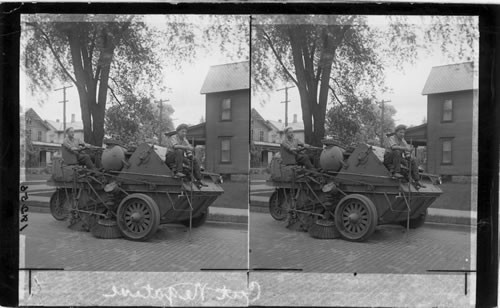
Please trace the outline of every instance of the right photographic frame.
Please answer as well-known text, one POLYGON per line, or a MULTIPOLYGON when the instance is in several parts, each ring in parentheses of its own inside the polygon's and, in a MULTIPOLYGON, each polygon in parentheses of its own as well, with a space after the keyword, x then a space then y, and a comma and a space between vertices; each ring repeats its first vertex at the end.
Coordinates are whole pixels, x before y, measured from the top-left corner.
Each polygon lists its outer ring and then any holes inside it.
POLYGON ((478 154, 478 117, 479 17, 473 16, 330 15, 253 15, 251 29, 251 100, 249 269, 251 276, 258 280, 263 290, 259 305, 354 305, 391 306, 410 305, 437 306, 474 305, 475 295, 478 154), (272 294, 289 294, 277 298, 272 294))

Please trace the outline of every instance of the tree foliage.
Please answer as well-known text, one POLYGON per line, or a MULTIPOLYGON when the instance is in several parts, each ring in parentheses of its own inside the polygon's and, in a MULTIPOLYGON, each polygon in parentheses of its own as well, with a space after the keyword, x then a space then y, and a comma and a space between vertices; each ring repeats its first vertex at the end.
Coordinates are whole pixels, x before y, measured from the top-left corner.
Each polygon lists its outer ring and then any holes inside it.
POLYGON ((382 117, 382 110, 379 105, 368 99, 347 104, 337 104, 328 110, 326 117, 326 134, 340 141, 345 145, 350 145, 362 142, 374 145, 383 145, 386 133, 393 131, 395 125, 393 117, 396 113, 395 109, 392 105, 384 104, 384 117, 382 117))
POLYGON ((339 120, 345 120, 348 125, 354 125, 351 110, 364 110, 363 102, 367 99, 371 100, 380 99, 388 89, 385 80, 385 66, 401 67, 415 60, 420 51, 429 51, 434 43, 441 42, 440 48, 451 56, 464 58, 471 55, 477 36, 477 19, 466 17, 459 18, 440 16, 426 19, 427 24, 409 24, 407 16, 386 18, 384 26, 370 25, 366 16, 298 16, 259 16, 253 24, 252 51, 252 76, 254 91, 267 91, 276 89, 277 80, 295 84, 299 91, 305 134, 306 143, 318 145, 325 132, 325 119, 328 102, 338 103, 331 112, 344 112, 348 114, 335 116, 339 120), (354 107, 348 107, 347 104, 361 104, 354 107))
POLYGON ((124 144, 138 144, 142 142, 156 140, 165 140, 164 136, 160 138, 160 134, 173 130, 174 126, 171 117, 174 111, 173 107, 167 104, 163 104, 161 113, 157 103, 153 103, 149 98, 138 98, 131 95, 126 96, 121 105, 116 104, 108 108, 105 120, 106 134, 117 138, 124 144))

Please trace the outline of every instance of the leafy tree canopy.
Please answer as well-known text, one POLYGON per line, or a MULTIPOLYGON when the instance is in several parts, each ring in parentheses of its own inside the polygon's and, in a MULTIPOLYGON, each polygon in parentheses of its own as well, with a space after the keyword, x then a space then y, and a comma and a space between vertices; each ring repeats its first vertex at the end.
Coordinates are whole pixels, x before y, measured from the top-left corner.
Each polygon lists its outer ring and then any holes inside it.
POLYGON ((174 111, 173 107, 167 104, 163 104, 161 112, 157 103, 153 103, 149 98, 138 98, 132 95, 126 95, 121 105, 116 104, 108 108, 105 120, 106 134, 114 137, 121 141, 124 145, 128 145, 137 144, 144 141, 156 141, 165 140, 165 138, 160 138, 160 134, 173 130, 174 126, 171 117, 174 111))

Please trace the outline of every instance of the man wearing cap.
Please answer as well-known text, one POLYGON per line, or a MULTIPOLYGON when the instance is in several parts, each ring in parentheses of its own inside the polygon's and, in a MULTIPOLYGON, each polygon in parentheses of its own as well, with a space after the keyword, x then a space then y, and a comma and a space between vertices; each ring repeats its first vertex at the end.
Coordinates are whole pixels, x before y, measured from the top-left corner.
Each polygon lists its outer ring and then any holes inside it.
POLYGON ((282 160, 285 165, 290 165, 295 164, 302 165, 306 167, 306 169, 313 169, 314 167, 309 156, 303 153, 300 153, 300 151, 309 146, 301 142, 295 138, 294 139, 293 128, 289 126, 284 129, 285 137, 281 144, 281 150, 280 152, 282 160))
MULTIPOLYGON (((172 135, 169 139, 167 145, 167 150, 166 157, 165 161, 168 166, 175 164, 176 168, 175 172, 175 176, 179 177, 183 177, 187 175, 182 173, 183 163, 184 163, 190 166, 191 165, 191 161, 183 155, 187 151, 194 151, 194 147, 190 145, 186 137, 188 126, 185 124, 180 124, 176 129, 176 134, 172 135)), ((193 156, 192 160, 193 166, 193 174, 196 180, 201 183, 201 178, 200 165, 197 159, 193 156)))
POLYGON ((395 177, 399 178, 403 178, 403 176, 400 172, 402 163, 407 165, 408 161, 405 159, 403 159, 403 155, 408 154, 411 171, 411 175, 417 188, 424 187, 419 181, 418 167, 415 160, 409 155, 413 148, 413 146, 407 144, 406 140, 404 138, 405 132, 407 127, 404 125, 398 125, 395 129, 394 134, 387 139, 386 146, 386 150, 384 156, 384 165, 392 167, 391 171, 395 177))
POLYGON ((89 155, 84 153, 80 153, 79 150, 83 148, 80 146, 91 146, 85 143, 79 139, 74 137, 74 131, 73 127, 66 128, 66 137, 63 142, 63 146, 70 152, 76 155, 78 163, 85 166, 90 169, 96 169, 89 155))

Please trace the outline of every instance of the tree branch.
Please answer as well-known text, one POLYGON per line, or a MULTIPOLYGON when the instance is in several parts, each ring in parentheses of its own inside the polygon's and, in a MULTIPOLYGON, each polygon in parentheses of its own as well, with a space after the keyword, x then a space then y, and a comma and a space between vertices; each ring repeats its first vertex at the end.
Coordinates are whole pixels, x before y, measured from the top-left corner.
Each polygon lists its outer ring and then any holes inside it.
POLYGON ((265 30, 261 30, 263 33, 266 41, 270 47, 272 49, 273 53, 284 70, 285 72, 292 80, 297 86, 298 84, 297 80, 292 76, 292 75, 286 67, 283 62, 280 56, 275 49, 271 39, 267 33, 266 34, 265 30))
POLYGON ((122 106, 122 104, 115 94, 113 89, 108 85, 108 89, 109 89, 112 95, 119 105, 122 106))
POLYGON ((56 60, 62 69, 75 85, 77 85, 76 81, 65 67, 57 54, 54 49, 51 42, 49 37, 48 36, 41 28, 37 27, 36 23, 33 23, 29 22, 26 24, 36 28, 34 29, 40 31, 43 37, 56 60))
POLYGON ((342 106, 344 106, 343 102, 340 101, 340 100, 337 96, 332 86, 330 84, 329 87, 334 97, 338 103, 342 106))

